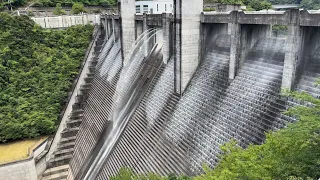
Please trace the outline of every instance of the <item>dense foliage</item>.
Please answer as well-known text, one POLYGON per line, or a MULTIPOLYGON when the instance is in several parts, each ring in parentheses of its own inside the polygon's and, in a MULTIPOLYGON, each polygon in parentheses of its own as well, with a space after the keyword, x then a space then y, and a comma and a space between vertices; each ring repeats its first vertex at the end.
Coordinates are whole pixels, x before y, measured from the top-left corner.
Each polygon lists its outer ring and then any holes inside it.
POLYGON ((301 5, 302 8, 307 9, 312 9, 319 10, 320 8, 320 0, 302 0, 300 5, 301 5))
POLYGON ((275 4, 299 4, 301 0, 268 0, 270 3, 275 4))
POLYGON ((74 26, 64 30, 45 30, 36 25, 33 21, 26 16, 17 16, 13 17, 5 13, 0 13, 0 90, 0 142, 4 142, 11 140, 31 137, 35 137, 40 135, 54 133, 57 121, 63 102, 67 98, 67 93, 82 61, 91 37, 93 29, 93 25, 79 26, 74 26))
MULTIPOLYGON (((221 147, 223 151, 219 165, 214 170, 204 166, 205 174, 189 179, 200 180, 223 180, 236 179, 257 180, 288 179, 292 180, 313 179, 317 180, 320 176, 320 100, 303 93, 291 93, 289 94, 307 105, 309 101, 314 105, 309 107, 300 106, 290 109, 287 114, 299 118, 298 122, 289 124, 286 128, 273 132, 267 133, 265 144, 259 145, 250 145, 245 149, 238 146, 236 141, 232 141, 221 147)), ((112 180, 130 180, 128 174, 129 170, 121 170, 119 174, 112 180)), ((161 179, 158 175, 154 178, 148 178, 151 180, 156 180, 161 179)), ((167 176, 162 179, 168 180, 167 176)))
POLYGON ((66 11, 62 9, 62 7, 60 3, 57 3, 55 8, 53 12, 54 15, 65 15, 66 13, 66 11))
POLYGON ((87 6, 93 5, 97 6, 101 6, 108 7, 116 6, 117 2, 117 0, 37 0, 33 1, 35 2, 34 6, 54 7, 55 7, 57 3, 60 3, 63 7, 68 6, 66 7, 70 7, 74 4, 77 3, 81 3, 87 6))
POLYGON ((320 0, 204 0, 204 3, 213 3, 232 4, 239 4, 246 5, 248 10, 255 10, 270 9, 272 8, 272 4, 300 4, 300 7, 306 9, 312 10, 313 9, 317 10, 320 9, 320 0))
POLYGON ((23 5, 26 4, 27 0, 0 0, 0 11, 11 9, 13 7, 18 7, 23 5))
POLYGON ((75 3, 72 7, 72 13, 74 14, 78 14, 87 12, 87 10, 85 9, 83 4, 81 3, 75 3))
POLYGON ((257 10, 257 11, 265 9, 272 9, 272 4, 269 2, 265 0, 204 0, 205 3, 213 3, 230 4, 237 4, 246 5, 248 10, 257 10))

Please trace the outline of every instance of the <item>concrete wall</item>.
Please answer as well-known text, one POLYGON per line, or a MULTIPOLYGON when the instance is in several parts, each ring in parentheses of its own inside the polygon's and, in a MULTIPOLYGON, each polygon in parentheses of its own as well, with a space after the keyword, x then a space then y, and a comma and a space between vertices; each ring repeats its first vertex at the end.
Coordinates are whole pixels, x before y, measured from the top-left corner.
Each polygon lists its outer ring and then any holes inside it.
POLYGON ((290 18, 288 23, 288 27, 287 42, 286 40, 287 45, 284 63, 283 77, 282 80, 282 88, 288 89, 290 90, 293 88, 295 79, 296 79, 296 70, 299 68, 297 67, 299 60, 300 62, 302 57, 301 54, 301 49, 302 49, 301 45, 302 39, 301 40, 300 21, 299 14, 300 14, 299 10, 293 10, 289 11, 290 14, 290 18))
POLYGON ((82 24, 80 25, 89 24, 98 24, 98 26, 101 22, 100 19, 100 15, 94 14, 87 14, 83 15, 67 16, 47 17, 34 17, 30 19, 32 19, 43 28, 64 28, 69 27, 73 25, 77 25, 82 24))
POLYGON ((136 31, 135 35, 135 39, 136 39, 142 34, 143 30, 143 22, 141 21, 136 21, 135 30, 136 28, 135 32, 136 31))
POLYGON ((200 40, 200 15, 203 9, 203 1, 194 0, 184 1, 180 0, 176 0, 175 8, 176 18, 176 51, 176 76, 178 77, 176 81, 177 93, 183 93, 191 79, 199 63, 200 47, 199 48, 200 40))
POLYGON ((241 25, 240 38, 239 36, 241 44, 240 45, 241 50, 240 51, 240 58, 238 63, 240 67, 247 55, 247 54, 253 47, 257 42, 260 39, 268 37, 270 34, 271 30, 269 25, 241 25))
POLYGON ((39 156, 44 150, 47 145, 48 140, 46 140, 37 147, 32 151, 29 153, 31 153, 29 157, 23 160, 13 162, 5 164, 0 165, 0 180, 36 180, 40 171, 40 166, 37 167, 35 162, 35 158, 39 156))
POLYGON ((122 53, 124 61, 124 65, 125 65, 129 58, 128 56, 132 47, 132 46, 135 41, 135 1, 133 0, 119 0, 120 6, 117 7, 119 7, 120 21, 120 29, 122 48, 122 53))
POLYGON ((29 158, 29 159, 15 163, 11 163, 7 165, 1 166, 0 167, 0 180, 35 180, 37 179, 37 175, 35 166, 34 159, 33 157, 29 158))

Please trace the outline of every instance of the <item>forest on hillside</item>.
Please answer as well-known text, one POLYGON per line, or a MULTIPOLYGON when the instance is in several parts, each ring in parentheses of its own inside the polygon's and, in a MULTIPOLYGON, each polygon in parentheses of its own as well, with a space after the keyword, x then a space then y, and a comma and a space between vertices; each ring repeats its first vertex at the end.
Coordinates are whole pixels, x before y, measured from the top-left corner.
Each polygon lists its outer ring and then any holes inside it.
POLYGON ((37 25, 28 16, 12 16, 6 13, 0 13, 0 90, 0 142, 4 142, 18 139, 35 137, 48 134, 54 133, 58 124, 57 120, 74 78, 77 74, 92 36, 93 29, 93 25, 77 26, 73 26, 64 30, 46 30, 37 25))
POLYGON ((12 8, 16 8, 24 6, 28 6, 28 4, 30 4, 35 7, 56 7, 57 4, 61 4, 63 8, 64 7, 71 7, 76 3, 80 3, 86 6, 97 6, 108 7, 112 7, 116 6, 117 2, 117 0, 7 0, 0 0, 0 11, 6 10, 12 8))
POLYGON ((240 4, 248 6, 250 10, 260 10, 264 8, 271 8, 271 5, 274 4, 300 4, 300 7, 306 9, 312 10, 313 9, 317 10, 320 9, 320 0, 204 0, 204 3, 213 3, 232 4, 240 4))

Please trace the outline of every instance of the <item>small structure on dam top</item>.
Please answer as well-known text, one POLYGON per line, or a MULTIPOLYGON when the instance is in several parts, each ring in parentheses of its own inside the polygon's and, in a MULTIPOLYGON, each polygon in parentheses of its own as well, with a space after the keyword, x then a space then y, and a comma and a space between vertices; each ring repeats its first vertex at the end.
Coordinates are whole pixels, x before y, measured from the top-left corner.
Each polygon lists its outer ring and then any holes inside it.
POLYGON ((81 87, 75 102, 70 100, 71 114, 66 114, 67 120, 61 123, 61 136, 54 140, 55 144, 50 151, 53 156, 49 157, 43 179, 65 178, 70 179, 108 179, 117 173, 121 167, 129 167, 138 173, 154 172, 163 175, 171 173, 191 175, 201 174, 203 162, 214 168, 219 161, 220 145, 235 138, 243 148, 251 143, 259 144, 264 142, 266 131, 282 128, 288 122, 296 121, 291 117, 283 115, 280 112, 295 104, 292 100, 281 97, 281 88, 305 91, 316 97, 320 97, 320 89, 312 86, 317 76, 320 76, 320 11, 302 11, 295 9, 286 11, 252 12, 233 11, 223 12, 203 12, 203 4, 196 0, 183 1, 179 0, 174 1, 174 13, 152 14, 136 14, 135 0, 122 0, 118 2, 119 14, 101 14, 100 30, 92 47, 90 59, 82 72, 89 72, 82 77, 85 82, 81 87), (284 38, 272 36, 272 26, 287 26, 287 33, 284 38), (69 143, 73 146, 66 149, 59 148, 69 143))

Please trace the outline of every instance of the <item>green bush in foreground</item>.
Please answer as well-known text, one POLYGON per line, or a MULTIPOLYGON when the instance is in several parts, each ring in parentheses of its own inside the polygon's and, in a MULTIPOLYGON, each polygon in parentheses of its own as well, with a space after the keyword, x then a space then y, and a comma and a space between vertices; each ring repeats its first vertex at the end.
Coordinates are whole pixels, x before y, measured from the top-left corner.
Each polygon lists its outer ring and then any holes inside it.
POLYGON ((46 30, 41 28, 26 16, 11 16, 5 13, 0 13, 0 20, 1 24, 0 29, 0 105, 0 142, 4 142, 17 139, 35 137, 42 135, 50 134, 55 131, 58 117, 74 78, 77 73, 85 54, 86 49, 92 36, 93 26, 89 25, 83 26, 74 26, 64 30, 46 30))
MULTIPOLYGON (((301 106, 290 109, 286 114, 295 116, 299 118, 298 122, 289 124, 286 128, 273 132, 267 133, 265 144, 259 145, 249 145, 247 149, 240 148, 234 140, 220 147, 223 151, 219 165, 214 170, 204 166, 205 173, 197 177, 189 178, 196 180, 231 180, 235 179, 244 180, 262 180, 285 179, 292 180, 313 179, 317 180, 320 176, 320 100, 312 98, 310 95, 303 93, 292 93, 289 95, 306 102, 311 102, 315 105, 311 107, 303 107, 301 106)), ((130 174, 128 170, 121 170, 118 176, 114 177, 113 180, 130 180, 130 174)), ((150 180, 167 179, 169 178, 157 176, 155 178, 151 177, 150 180)))

